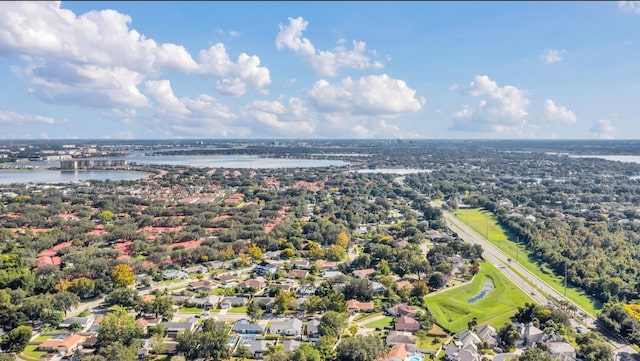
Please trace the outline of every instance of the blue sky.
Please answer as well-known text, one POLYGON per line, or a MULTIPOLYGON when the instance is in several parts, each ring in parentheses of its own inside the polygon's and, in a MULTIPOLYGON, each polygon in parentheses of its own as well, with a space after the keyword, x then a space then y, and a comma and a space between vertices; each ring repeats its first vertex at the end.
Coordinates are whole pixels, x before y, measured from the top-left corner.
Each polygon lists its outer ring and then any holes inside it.
POLYGON ((163 138, 337 138, 640 139, 640 2, 1 2, 0 15, 0 139, 52 138, 145 139, 163 138))

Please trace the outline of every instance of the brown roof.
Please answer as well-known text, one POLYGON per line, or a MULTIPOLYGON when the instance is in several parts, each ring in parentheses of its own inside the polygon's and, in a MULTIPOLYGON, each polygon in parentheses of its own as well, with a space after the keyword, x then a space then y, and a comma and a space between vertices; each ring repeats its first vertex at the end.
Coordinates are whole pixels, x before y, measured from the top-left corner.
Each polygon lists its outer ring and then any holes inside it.
POLYGON ((387 359, 397 358, 399 360, 405 360, 409 353, 409 350, 407 345, 403 343, 401 343, 393 346, 391 350, 387 355, 387 359))
POLYGON ((84 339, 84 337, 78 334, 72 334, 61 340, 48 340, 41 343, 38 347, 44 350, 51 349, 62 350, 67 351, 84 339))

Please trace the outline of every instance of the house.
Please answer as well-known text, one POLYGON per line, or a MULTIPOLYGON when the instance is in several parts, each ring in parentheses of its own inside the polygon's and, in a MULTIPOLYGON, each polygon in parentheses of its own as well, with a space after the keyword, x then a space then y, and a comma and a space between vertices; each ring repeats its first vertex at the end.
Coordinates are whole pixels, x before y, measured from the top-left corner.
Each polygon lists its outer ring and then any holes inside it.
POLYGON ((224 284, 230 283, 233 282, 237 282, 236 276, 233 275, 228 273, 223 273, 225 274, 219 274, 214 278, 224 284))
POLYGON ((338 271, 324 271, 320 277, 321 280, 327 280, 332 279, 339 276, 344 275, 342 272, 338 271))
POLYGON ((85 349, 94 349, 98 341, 98 338, 94 336, 90 336, 92 337, 87 337, 81 344, 82 348, 85 349))
POLYGON ((320 321, 317 319, 312 319, 307 322, 306 333, 307 337, 311 340, 315 340, 319 339, 320 335, 319 330, 320 321))
POLYGON ((481 340, 475 332, 468 330, 457 335, 458 341, 462 344, 463 348, 465 346, 471 345, 476 346, 482 342, 481 340))
POLYGON ((354 276, 362 279, 367 278, 372 275, 376 273, 376 272, 374 269, 370 268, 368 269, 354 270, 352 273, 354 276))
POLYGON ((410 290, 413 289, 413 285, 411 281, 407 280, 400 280, 395 282, 397 289, 399 289, 406 288, 410 290))
POLYGON ((296 291, 299 296, 306 297, 316 294, 315 293, 317 289, 318 288, 311 284, 306 284, 308 285, 304 285, 297 289, 297 291, 296 291))
POLYGON ((378 294, 385 293, 383 292, 387 289, 386 288, 382 283, 376 281, 372 281, 370 284, 372 288, 374 293, 378 294))
POLYGON ((231 329, 234 332, 241 334, 261 334, 264 330, 263 326, 253 323, 246 319, 240 319, 234 323, 231 329))
POLYGON ((292 269, 287 273, 287 277, 297 279, 302 279, 308 276, 309 275, 309 271, 307 270, 296 269, 292 269))
POLYGON ((498 345, 497 339, 497 334, 496 329, 488 325, 484 325, 476 329, 476 333, 478 337, 482 342, 486 342, 490 349, 498 345))
POLYGON ((398 331, 403 331, 414 332, 420 329, 422 324, 413 318, 406 316, 399 316, 395 323, 395 330, 398 331))
POLYGON ((179 304, 177 305, 183 304, 189 301, 192 297, 193 296, 188 296, 177 294, 170 294, 169 296, 175 304, 179 304))
POLYGON ((393 346, 389 353, 387 355, 385 359, 385 361, 403 361, 408 357, 409 353, 409 349, 407 345, 403 343, 401 343, 393 346))
POLYGON ((137 353, 138 359, 144 359, 151 354, 154 344, 153 346, 153 341, 150 339, 145 339, 143 345, 141 345, 138 349, 137 353))
POLYGON ((275 300, 275 298, 273 297, 268 297, 264 296, 266 297, 254 297, 253 300, 256 304, 265 309, 266 312, 269 313, 272 311, 275 300))
POLYGON ((263 261, 255 267, 253 271, 259 275, 274 274, 277 270, 278 269, 276 265, 263 261))
POLYGON ((296 259, 296 260, 289 261, 291 265, 300 268, 309 268, 311 264, 310 263, 308 260, 304 259, 296 259))
POLYGON ((192 323, 187 321, 183 322, 164 322, 162 323, 164 327, 166 335, 170 337, 174 337, 181 333, 195 330, 198 322, 194 320, 192 323))
POLYGON ((352 315, 359 312, 373 312, 375 307, 373 303, 374 302, 361 302, 354 299, 347 301, 347 312, 351 315, 352 315))
POLYGON ((296 290, 298 286, 298 283, 292 282, 283 282, 281 283, 276 283, 271 285, 272 290, 273 289, 278 289, 289 292, 292 291, 296 290))
POLYGON ((217 307, 219 303, 222 298, 221 296, 211 295, 201 298, 193 298, 189 299, 187 303, 193 305, 197 307, 204 308, 205 310, 209 310, 217 307))
POLYGON ((188 278, 188 274, 182 271, 178 270, 167 270, 162 273, 162 275, 163 279, 167 280, 172 279, 186 279, 188 278))
POLYGON ((277 341, 273 340, 269 341, 265 340, 250 339, 243 342, 243 346, 247 348, 252 357, 256 359, 262 359, 265 353, 270 345, 275 345, 277 341))
POLYGON ((552 356, 552 358, 564 361, 570 361, 576 360, 577 355, 576 354, 576 349, 570 344, 566 342, 549 342, 546 344, 549 352, 552 356))
POLYGON ((316 264, 320 270, 327 271, 333 271, 337 270, 338 263, 333 261, 316 260, 316 264))
POLYGON ((239 297, 229 296, 224 298, 222 302, 220 302, 220 308, 223 309, 228 309, 232 307, 242 306, 246 305, 247 301, 247 298, 243 297, 239 297))
POLYGON ((471 346, 467 346, 463 347, 459 346, 445 346, 444 349, 445 352, 444 359, 450 361, 480 361, 480 356, 478 355, 477 350, 471 346))
POLYGON ((188 285, 188 289, 191 291, 200 292, 208 292, 213 288, 215 287, 212 281, 204 280, 199 280, 188 285))
POLYGON ((146 332, 150 326, 156 326, 162 323, 162 318, 137 318, 135 322, 140 328, 146 332))
POLYGON ((270 333, 273 333, 288 336, 302 336, 302 331, 303 325, 302 321, 296 318, 291 318, 280 322, 272 322, 270 329, 270 333))
POLYGON ((195 266, 184 268, 184 272, 188 273, 189 274, 204 274, 208 272, 208 270, 205 266, 201 265, 195 265, 195 266))
POLYGON ((286 353, 289 353, 294 351, 299 348, 301 344, 299 341, 295 340, 285 340, 282 344, 283 348, 286 353))
POLYGON ((417 338, 409 332, 399 331, 390 331, 385 340, 386 344, 392 346, 398 344, 406 344, 409 350, 414 351, 416 350, 416 342, 417 338))
POLYGON ((61 338, 55 338, 47 340, 41 343, 38 347, 39 350, 43 351, 63 353, 66 354, 75 351, 80 344, 84 341, 85 337, 75 333, 73 334, 64 335, 67 337, 61 338))
POLYGON ((406 316, 410 317, 415 318, 418 312, 418 310, 410 306, 405 303, 401 304, 399 304, 392 307, 388 308, 385 310, 388 315, 397 317, 398 316, 406 316))
POLYGON ((531 322, 525 325, 521 325, 520 334, 521 332, 521 338, 523 342, 526 346, 530 346, 542 340, 544 336, 544 332, 535 326, 531 322))
POLYGON ((93 325, 95 321, 95 316, 91 314, 86 317, 71 317, 67 318, 61 323, 59 325, 60 328, 70 328, 74 324, 80 325, 80 330, 85 331, 89 329, 93 325))
POLYGON ((264 280, 258 279, 248 279, 238 284, 239 287, 245 290, 250 290, 252 289, 256 291, 260 291, 266 286, 266 282, 264 280))

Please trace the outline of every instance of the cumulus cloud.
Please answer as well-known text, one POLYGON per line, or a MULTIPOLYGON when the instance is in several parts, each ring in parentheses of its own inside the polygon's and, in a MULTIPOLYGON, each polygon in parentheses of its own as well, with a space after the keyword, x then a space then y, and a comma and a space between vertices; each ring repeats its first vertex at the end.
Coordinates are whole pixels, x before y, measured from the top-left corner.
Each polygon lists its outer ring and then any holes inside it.
POLYGON ((618 4, 619 8, 620 8, 625 11, 635 13, 636 15, 640 15, 640 2, 638 1, 619 1, 618 4))
POLYGON ((260 134, 292 137, 303 135, 307 136, 313 133, 315 129, 313 116, 302 100, 296 97, 291 97, 286 105, 280 101, 269 101, 259 100, 253 101, 243 107, 242 114, 244 118, 250 121, 257 123, 260 134))
POLYGON ((557 106, 552 99, 546 99, 543 104, 541 117, 544 122, 551 123, 575 123, 577 119, 576 115, 570 110, 563 106, 557 106))
POLYGON ((593 138, 598 139, 614 139, 616 130, 611 121, 607 119, 601 119, 596 122, 589 130, 593 138))
POLYGON ((24 114, 11 111, 4 110, 0 110, 0 125, 13 125, 11 126, 32 124, 39 125, 54 125, 62 123, 54 118, 37 115, 24 114))
POLYGON ((387 74, 379 75, 365 76, 355 80, 350 77, 345 78, 338 83, 332 84, 325 80, 318 80, 308 92, 309 100, 319 112, 328 113, 345 113, 355 115, 368 115, 392 117, 419 111, 423 106, 425 102, 424 98, 417 99, 415 95, 416 91, 408 86, 404 81, 391 78, 387 74))
POLYGON ((473 97, 481 97, 480 101, 476 107, 465 106, 452 114, 453 125, 449 130, 464 131, 494 132, 500 134, 521 134, 527 122, 527 108, 530 102, 525 91, 509 85, 501 87, 486 75, 477 75, 464 93, 473 97))
POLYGON ((230 109, 215 98, 206 94, 202 94, 193 99, 188 97, 178 98, 174 93, 169 80, 160 80, 156 81, 146 81, 145 89, 156 112, 149 121, 155 125, 151 132, 163 132, 168 136, 186 137, 193 136, 225 136, 229 134, 234 134, 235 121, 238 117, 230 109))
MULTIPOLYGON (((279 24, 280 32, 276 35, 275 44, 277 49, 288 48, 298 55, 306 59, 314 70, 319 74, 325 76, 336 76, 340 68, 369 69, 379 69, 384 67, 383 63, 379 61, 371 59, 366 53, 366 43, 361 41, 353 41, 351 50, 347 48, 345 39, 339 39, 335 48, 331 50, 317 50, 308 38, 303 37, 303 32, 306 30, 309 23, 301 17, 296 18, 289 18, 289 25, 279 24)), ((375 56, 376 53, 374 49, 370 53, 375 56)))
POLYGON ((546 49, 540 56, 540 58, 544 63, 549 64, 559 62, 563 60, 564 55, 567 51, 564 49, 546 49))
POLYGON ((159 43, 146 37, 130 27, 131 17, 113 10, 92 11, 79 15, 70 10, 62 8, 59 1, 43 2, 4 2, 0 4, 0 56, 19 58, 27 64, 20 72, 31 84, 33 94, 45 101, 95 107, 112 108, 144 107, 149 105, 145 96, 139 91, 138 86, 148 78, 156 78, 166 71, 175 71, 187 74, 217 77, 216 87, 221 93, 238 96, 249 90, 262 90, 271 83, 269 69, 260 65, 258 56, 241 53, 235 62, 230 59, 223 44, 219 43, 200 51, 196 61, 182 45, 169 43, 159 43))

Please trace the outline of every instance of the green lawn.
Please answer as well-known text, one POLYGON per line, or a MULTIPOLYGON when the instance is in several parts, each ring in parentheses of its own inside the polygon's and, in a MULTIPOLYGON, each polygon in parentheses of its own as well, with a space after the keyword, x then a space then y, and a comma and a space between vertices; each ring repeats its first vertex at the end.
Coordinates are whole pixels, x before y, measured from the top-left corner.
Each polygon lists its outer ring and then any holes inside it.
POLYGON ((533 299, 504 276, 490 262, 480 262, 480 271, 471 283, 454 289, 430 296, 425 296, 431 312, 440 324, 452 332, 466 331, 468 322, 476 317, 479 325, 487 323, 495 327, 501 327, 515 312, 518 306, 524 305, 526 302, 533 303, 533 299), (487 278, 492 280, 494 288, 482 298, 472 303, 468 303, 469 299, 479 294, 484 286, 487 278))
MULTIPOLYGON (((512 262, 516 262, 531 272, 561 294, 564 294, 564 278, 561 276, 555 276, 544 269, 540 261, 533 255, 525 249, 524 245, 520 244, 509 238, 502 227, 498 225, 495 216, 490 212, 483 209, 477 208, 475 209, 460 209, 453 213, 458 218, 477 232, 486 238, 488 228, 488 240, 511 258, 512 262)), ((594 303, 592 299, 580 288, 571 286, 567 287, 567 297, 578 305, 585 311, 591 314, 602 306, 599 302, 594 303)))
POLYGON ((418 349, 432 351, 438 350, 446 339, 445 337, 439 338, 441 337, 434 337, 428 336, 423 339, 419 339, 417 345, 416 345, 418 349))
POLYGON ((247 308, 247 306, 235 306, 237 307, 232 307, 226 312, 229 314, 246 314, 247 308))
POLYGON ((389 326, 393 323, 394 319, 395 318, 388 316, 386 316, 380 319, 363 325, 364 327, 369 328, 383 328, 389 326))
POLYGON ((30 341, 36 343, 41 343, 53 337, 53 335, 41 335, 30 341))
POLYGON ((187 313, 192 314, 190 313, 197 314, 201 313, 205 310, 203 308, 193 307, 181 307, 179 312, 182 313, 187 313))
POLYGON ((44 351, 40 351, 36 350, 38 346, 39 345, 27 345, 25 349, 21 355, 21 358, 23 358, 27 360, 40 360, 41 356, 48 353, 44 351))
POLYGON ((361 313, 353 319, 353 322, 358 322, 363 321, 367 319, 375 317, 384 314, 381 312, 377 312, 373 313, 361 313))

